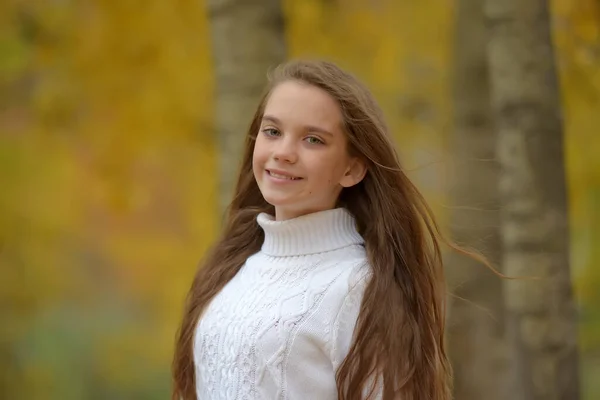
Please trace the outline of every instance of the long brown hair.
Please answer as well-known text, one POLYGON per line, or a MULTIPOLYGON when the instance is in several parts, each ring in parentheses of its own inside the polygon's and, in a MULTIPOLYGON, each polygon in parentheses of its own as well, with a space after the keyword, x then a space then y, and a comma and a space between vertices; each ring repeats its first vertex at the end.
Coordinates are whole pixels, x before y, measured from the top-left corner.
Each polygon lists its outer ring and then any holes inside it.
POLYGON ((187 299, 182 323, 178 335, 173 363, 173 399, 195 400, 195 377, 193 355, 193 336, 201 313, 214 296, 233 278, 249 256, 260 250, 265 235, 255 220, 259 212, 274 213, 273 207, 265 201, 253 176, 252 157, 255 141, 269 94, 281 82, 295 80, 323 89, 337 101, 341 109, 350 152, 363 159, 367 166, 367 174, 359 184, 343 190, 339 199, 339 206, 344 207, 356 218, 358 230, 364 239, 367 254, 372 270, 372 276, 365 290, 351 348, 336 374, 338 398, 346 400, 360 399, 374 378, 383 389, 383 399, 426 400, 446 400, 451 398, 451 370, 444 346, 445 302, 446 294, 440 246, 441 234, 423 197, 402 170, 381 111, 369 90, 355 78, 331 63, 323 61, 289 61, 271 72, 268 86, 247 132, 243 160, 233 200, 229 208, 222 235, 197 272, 187 299))

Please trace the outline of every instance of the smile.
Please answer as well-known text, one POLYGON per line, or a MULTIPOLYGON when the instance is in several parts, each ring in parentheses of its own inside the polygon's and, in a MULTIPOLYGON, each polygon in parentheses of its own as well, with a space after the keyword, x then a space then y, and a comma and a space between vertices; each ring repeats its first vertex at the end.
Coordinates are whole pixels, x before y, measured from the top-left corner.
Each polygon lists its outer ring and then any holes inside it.
POLYGON ((286 174, 281 172, 277 172, 270 170, 266 170, 267 174, 272 177, 277 179, 290 180, 301 180, 302 178, 286 174))

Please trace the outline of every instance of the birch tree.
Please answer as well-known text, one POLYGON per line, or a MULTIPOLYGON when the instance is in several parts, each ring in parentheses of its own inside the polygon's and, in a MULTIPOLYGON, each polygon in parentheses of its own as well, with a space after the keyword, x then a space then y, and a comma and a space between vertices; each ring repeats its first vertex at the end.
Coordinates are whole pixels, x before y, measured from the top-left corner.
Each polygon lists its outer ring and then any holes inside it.
POLYGON ((220 186, 219 191, 219 204, 222 212, 230 202, 240 160, 244 136, 265 84, 268 70, 283 61, 286 55, 286 49, 284 35, 284 18, 281 5, 279 0, 208 0, 207 4, 211 28, 212 54, 216 79, 216 128, 218 133, 220 186))
MULTIPOLYGON (((499 264, 500 254, 498 184, 499 165, 495 157, 496 134, 492 125, 487 58, 486 52, 487 40, 482 1, 478 0, 458 0, 456 4, 453 52, 453 91, 454 123, 450 146, 453 159, 449 193, 451 202, 450 227, 452 237, 462 245, 481 251, 495 266, 499 264)), ((448 331, 449 351, 454 371, 455 398, 462 400, 504 400, 510 398, 505 378, 507 363, 504 339, 502 284, 501 279, 480 263, 467 257, 452 253, 447 260, 448 277, 453 293, 448 331)))
POLYGON ((485 12, 489 27, 490 38, 488 48, 494 117, 498 128, 497 150, 502 169, 499 188, 502 201, 501 228, 504 273, 511 276, 533 276, 537 279, 521 279, 505 282, 504 298, 508 317, 507 324, 509 344, 514 358, 514 378, 517 390, 510 399, 545 400, 577 400, 579 395, 576 311, 571 284, 569 260, 569 232, 564 164, 563 131, 560 98, 550 27, 548 4, 545 0, 485 0, 485 12))

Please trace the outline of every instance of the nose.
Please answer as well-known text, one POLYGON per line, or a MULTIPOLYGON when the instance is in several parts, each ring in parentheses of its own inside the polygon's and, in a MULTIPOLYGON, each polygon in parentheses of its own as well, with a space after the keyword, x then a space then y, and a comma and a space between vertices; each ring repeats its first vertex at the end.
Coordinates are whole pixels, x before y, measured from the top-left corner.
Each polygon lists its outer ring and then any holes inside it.
POLYGON ((292 139, 288 136, 276 141, 275 147, 273 151, 273 158, 277 161, 284 162, 292 164, 297 162, 298 156, 297 152, 296 145, 292 139))

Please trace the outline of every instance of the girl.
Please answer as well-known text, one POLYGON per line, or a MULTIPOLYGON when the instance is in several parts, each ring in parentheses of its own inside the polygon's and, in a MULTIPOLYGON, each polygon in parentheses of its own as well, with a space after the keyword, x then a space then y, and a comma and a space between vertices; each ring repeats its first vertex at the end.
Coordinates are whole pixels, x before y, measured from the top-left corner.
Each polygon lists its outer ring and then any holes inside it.
POLYGON ((425 201, 401 169, 380 110, 369 91, 352 76, 328 62, 293 61, 276 68, 249 128, 241 170, 223 234, 197 273, 189 294, 175 349, 173 399, 300 399, 304 400, 361 399, 445 400, 450 398, 450 368, 444 348, 444 278, 438 241, 440 236, 425 201))

